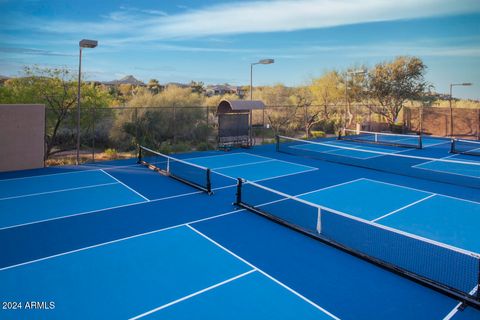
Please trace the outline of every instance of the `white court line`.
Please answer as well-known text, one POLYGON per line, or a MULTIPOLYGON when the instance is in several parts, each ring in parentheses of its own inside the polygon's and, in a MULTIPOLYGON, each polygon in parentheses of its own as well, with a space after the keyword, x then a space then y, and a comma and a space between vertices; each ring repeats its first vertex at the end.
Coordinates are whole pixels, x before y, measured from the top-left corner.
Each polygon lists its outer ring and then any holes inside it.
MULTIPOLYGON (((55 173, 45 174, 36 175, 21 177, 2 179, 0 179, 0 183, 2 181, 8 181, 26 179, 41 177, 55 176, 58 175, 73 174, 77 173, 88 172, 104 170, 116 169, 120 168, 133 167, 142 166, 139 164, 129 164, 131 165, 113 166, 106 166, 100 169, 98 168, 91 168, 93 167, 86 165, 82 165, 78 167, 81 168, 88 168, 90 169, 80 170, 72 169, 72 171, 66 172, 55 173)), ((101 164, 101 161, 96 164, 101 164)), ((41 169, 45 169, 47 168, 43 168, 41 169)))
POLYGON ((295 195, 295 197, 300 197, 305 195, 314 193, 325 190, 338 187, 344 185, 350 184, 364 179, 365 178, 360 178, 356 179, 333 185, 306 192, 301 194, 295 195))
POLYGON ((254 182, 258 182, 270 180, 274 179, 281 178, 294 175, 306 173, 308 172, 320 170, 317 168, 313 168, 312 166, 312 169, 296 172, 287 174, 270 177, 265 178, 257 180, 251 180, 254 182))
POLYGON ((399 212, 405 209, 415 205, 417 204, 433 197, 437 195, 435 194, 431 194, 431 195, 411 203, 407 205, 395 210, 388 213, 375 219, 371 220, 373 222, 377 222, 377 221, 394 214, 399 212))
POLYGON ((102 169, 100 169, 100 171, 117 181, 125 187, 133 192, 147 201, 151 201, 150 200, 138 192, 121 181, 112 175, 108 173, 102 169))
MULTIPOLYGON (((445 174, 461 176, 476 179, 480 179, 480 176, 478 176, 463 174, 453 172, 444 170, 437 170, 429 168, 424 168, 420 165, 424 165, 423 164, 419 165, 411 166, 417 169, 429 171, 435 172, 439 172, 445 174)), ((429 161, 432 162, 438 162, 436 161, 429 161)))
POLYGON ((8 197, 2 198, 0 198, 0 201, 27 197, 42 195, 55 193, 62 192, 77 190, 92 188, 110 185, 116 184, 120 184, 117 182, 112 182, 108 183, 94 185, 90 185, 86 186, 69 188, 42 192, 21 195, 8 197))
POLYGON ((465 249, 444 243, 412 233, 384 225, 347 213, 318 204, 299 198, 290 195, 274 189, 252 182, 247 181, 246 183, 254 186, 260 189, 265 190, 277 195, 288 198, 315 208, 328 211, 335 214, 369 225, 376 227, 380 229, 392 232, 414 239, 419 240, 426 243, 434 245, 457 252, 462 254, 471 256, 477 259, 480 259, 480 253, 473 252, 465 249))
POLYGON ((83 172, 100 171, 100 169, 93 169, 89 170, 81 170, 65 172, 55 173, 39 175, 28 176, 22 177, 12 178, 4 179, 0 179, 0 182, 5 181, 19 180, 26 179, 30 179, 46 177, 59 175, 74 174, 82 173, 83 172))
POLYGON ((28 261, 14 265, 9 266, 0 268, 0 272, 1 271, 34 263, 54 258, 61 256, 83 251, 106 245, 148 235, 186 226, 189 224, 193 224, 214 219, 245 211, 247 209, 238 209, 213 216, 191 221, 184 223, 155 230, 114 240, 101 243, 94 245, 81 248, 49 256, 33 260, 28 261))
POLYGON ((156 308, 136 316, 129 319, 130 320, 135 320, 139 319, 156 312, 186 300, 216 288, 236 280, 257 271, 256 269, 253 269, 246 272, 233 277, 213 285, 188 295, 156 308))
POLYGON ((302 148, 302 146, 316 146, 318 145, 308 144, 308 143, 301 145, 289 146, 289 148, 298 149, 310 152, 322 153, 334 155, 343 157, 356 159, 363 160, 368 160, 374 158, 385 156, 391 154, 396 154, 413 150, 413 149, 400 150, 396 151, 379 147, 377 151, 373 148, 368 148, 368 146, 359 146, 347 147, 343 145, 326 142, 320 146, 324 146, 324 144, 328 144, 331 149, 323 150, 311 150, 307 148, 302 148), (346 155, 335 152, 339 151, 346 151, 362 153, 369 153, 374 155, 367 157, 359 157, 351 155, 346 155), (374 154, 379 151, 385 154, 374 154))
POLYGON ((271 159, 263 156, 257 155, 256 155, 245 152, 235 152, 237 153, 221 154, 208 156, 204 156, 194 157, 182 159, 183 160, 189 160, 202 159, 218 157, 222 157, 239 155, 239 154, 252 156, 253 157, 271 159))
POLYGON ((416 167, 420 166, 434 162, 437 162, 443 160, 443 159, 447 159, 457 156, 457 154, 452 154, 454 155, 451 155, 440 158, 433 160, 428 161, 418 164, 412 166, 412 167, 416 167))
POLYGON ((439 193, 436 193, 425 190, 405 186, 386 182, 372 179, 368 178, 363 178, 361 179, 366 180, 380 183, 397 187, 408 189, 425 193, 435 194, 444 197, 455 199, 461 201, 468 202, 480 205, 480 202, 475 201, 456 197, 439 193))
POLYGON ((450 143, 450 141, 443 141, 445 142, 433 143, 432 144, 426 143, 421 143, 423 144, 423 148, 428 148, 434 146, 440 145, 448 143, 450 143))
MULTIPOLYGON (((10 226, 0 228, 0 231, 13 228, 25 226, 33 224, 41 223, 50 221, 63 219, 68 218, 95 213, 111 210, 125 207, 138 205, 147 203, 152 202, 162 201, 175 198, 180 197, 203 193, 203 191, 196 191, 194 192, 177 195, 170 196, 162 198, 145 201, 136 202, 105 208, 99 209, 68 215, 41 220, 29 222, 27 223, 10 226)), ((221 188, 226 188, 225 186, 221 188)))
MULTIPOLYGON (((0 231, 13 228, 19 227, 56 220, 75 217, 78 216, 105 211, 112 210, 124 207, 139 205, 151 202, 163 201, 176 198, 181 197, 204 193, 204 191, 195 191, 191 192, 182 194, 169 196, 161 198, 153 199, 149 201, 143 201, 137 202, 121 205, 105 208, 99 209, 68 215, 57 217, 50 218, 42 220, 34 221, 0 228, 0 231)), ((232 187, 236 187, 236 183, 232 185, 229 185, 212 189, 213 191, 220 190, 232 187)))
POLYGON ((212 243, 239 260, 248 265, 257 271, 276 283, 286 289, 292 293, 312 306, 333 318, 339 320, 339 318, 334 315, 318 305, 312 301, 286 285, 270 275, 261 269, 260 269, 254 265, 238 255, 234 253, 214 240, 204 234, 195 228, 188 224, 187 223, 187 227, 201 236, 212 243))
POLYGON ((269 162, 276 161, 276 159, 271 159, 269 160, 265 160, 256 162, 246 163, 234 165, 227 166, 221 167, 217 167, 211 169, 213 170, 217 170, 230 168, 239 167, 243 166, 252 165, 269 162))

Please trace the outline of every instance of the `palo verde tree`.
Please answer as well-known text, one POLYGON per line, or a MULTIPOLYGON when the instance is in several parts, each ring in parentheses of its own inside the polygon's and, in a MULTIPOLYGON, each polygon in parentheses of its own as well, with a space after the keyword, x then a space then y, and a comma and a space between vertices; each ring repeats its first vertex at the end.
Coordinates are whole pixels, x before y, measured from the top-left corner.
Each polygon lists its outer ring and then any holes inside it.
POLYGON ((385 62, 378 64, 370 71, 367 83, 368 89, 368 96, 376 105, 369 107, 373 112, 383 116, 391 127, 396 123, 398 116, 404 105, 408 101, 420 100, 426 91, 430 86, 424 79, 424 75, 426 71, 426 66, 420 58, 414 57, 399 57, 391 62, 385 62))
MULTIPOLYGON (((66 122, 75 120, 70 116, 76 106, 77 92, 77 74, 66 68, 50 68, 35 66, 29 66, 24 68, 24 75, 21 77, 9 79, 2 89, 3 93, 0 97, 1 102, 6 103, 36 103, 45 104, 47 110, 46 137, 45 135, 46 151, 45 158, 55 153, 64 150, 66 145, 73 146, 71 138, 67 141, 59 138, 59 132, 62 126, 66 122)), ((82 84, 83 100, 82 107, 93 107, 108 106, 110 98, 107 92, 100 91, 101 89, 89 84, 82 84)), ((71 130, 64 134, 72 138, 75 133, 71 130)))

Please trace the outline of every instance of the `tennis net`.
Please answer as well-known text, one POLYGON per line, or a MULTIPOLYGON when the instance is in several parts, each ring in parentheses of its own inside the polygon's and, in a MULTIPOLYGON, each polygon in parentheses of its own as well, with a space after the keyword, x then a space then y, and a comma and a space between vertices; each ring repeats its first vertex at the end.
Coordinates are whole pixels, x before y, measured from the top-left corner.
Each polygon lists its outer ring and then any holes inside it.
POLYGON ((139 147, 138 163, 145 165, 152 169, 191 186, 211 194, 212 193, 211 180, 211 170, 207 168, 179 159, 163 154, 142 146, 139 147))
POLYGON ((476 306, 480 307, 479 281, 480 275, 480 258, 477 254, 401 231, 315 204, 305 200, 300 197, 292 196, 240 178, 237 185, 237 205, 328 244, 394 272, 476 306))
POLYGON ((400 134, 377 132, 362 131, 358 130, 344 129, 339 132, 338 139, 358 142, 394 146, 411 148, 415 148, 422 149, 422 139, 421 135, 412 135, 400 134))
POLYGON ((467 140, 459 139, 452 139, 451 144, 451 152, 457 154, 464 154, 469 155, 480 156, 480 141, 467 140))
POLYGON ((276 136, 276 150, 283 153, 353 166, 365 168, 412 177, 458 185, 476 188, 480 188, 480 161, 450 158, 446 159, 441 159, 448 151, 450 140, 445 140, 443 146, 439 146, 435 149, 409 150, 410 152, 415 151, 417 155, 398 151, 398 149, 391 150, 374 146, 359 146, 346 141, 327 140, 323 142, 306 140, 283 136, 276 136))

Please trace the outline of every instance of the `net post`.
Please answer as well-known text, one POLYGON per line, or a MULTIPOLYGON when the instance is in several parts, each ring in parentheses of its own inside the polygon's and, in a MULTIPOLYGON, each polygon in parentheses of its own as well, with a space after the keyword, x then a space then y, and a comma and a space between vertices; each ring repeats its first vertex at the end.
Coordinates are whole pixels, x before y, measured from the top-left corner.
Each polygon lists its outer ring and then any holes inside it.
POLYGON ((208 168, 206 171, 206 176, 207 182, 206 186, 207 192, 210 196, 213 192, 212 193, 211 176, 211 169, 208 168))
POLYGON ((237 183, 236 200, 235 205, 240 205, 240 204, 242 201, 242 188, 243 182, 242 178, 237 178, 237 183))
POLYGON ((451 140, 451 144, 450 153, 455 153, 456 148, 455 143, 456 143, 455 139, 452 138, 451 140))
POLYGON ((140 164, 142 163, 142 148, 139 144, 138 147, 138 158, 137 163, 140 164))
POLYGON ((342 138, 342 131, 341 128, 338 132, 337 136, 337 140, 341 140, 342 138))
POLYGON ((280 150, 280 139, 279 135, 277 135, 275 136, 276 144, 276 152, 279 152, 280 150))
POLYGON ((419 135, 419 143, 417 148, 419 149, 423 149, 423 135, 421 132, 419 135))

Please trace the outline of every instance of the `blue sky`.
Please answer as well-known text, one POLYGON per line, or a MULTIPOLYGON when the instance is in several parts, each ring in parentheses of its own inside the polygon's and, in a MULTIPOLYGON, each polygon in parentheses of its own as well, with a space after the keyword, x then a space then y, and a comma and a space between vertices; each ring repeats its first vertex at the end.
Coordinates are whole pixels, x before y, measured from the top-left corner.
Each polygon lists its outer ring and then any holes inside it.
POLYGON ((74 1, 0 0, 0 75, 18 76, 23 66, 36 64, 51 67, 64 66, 74 69, 78 68, 78 41, 83 38, 97 39, 100 47, 84 51, 84 70, 87 79, 112 80, 131 74, 145 82, 154 77, 162 83, 198 81, 212 83, 249 84, 249 64, 263 58, 275 58, 275 65, 255 66, 254 79, 256 85, 271 85, 279 82, 288 85, 301 85, 331 69, 344 70, 350 67, 364 65, 371 67, 380 62, 390 60, 399 55, 412 55, 421 57, 428 66, 427 79, 434 85, 437 92, 447 92, 450 83, 473 82, 473 87, 455 87, 454 96, 480 99, 480 0, 298 0, 244 1, 234 0, 180 1, 136 1, 90 0, 74 1))

